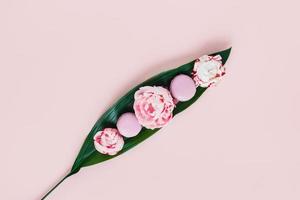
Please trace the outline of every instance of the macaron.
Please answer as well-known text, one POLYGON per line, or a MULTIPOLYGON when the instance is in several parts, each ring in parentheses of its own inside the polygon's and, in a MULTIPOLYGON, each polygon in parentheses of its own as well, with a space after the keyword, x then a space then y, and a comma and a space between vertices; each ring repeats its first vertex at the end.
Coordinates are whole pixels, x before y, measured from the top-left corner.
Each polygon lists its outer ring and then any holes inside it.
POLYGON ((178 100, 178 101, 182 101, 182 102, 190 100, 195 94, 196 92, 196 86, 193 79, 189 76, 184 74, 180 74, 173 78, 170 85, 170 89, 172 96, 178 100))
POLYGON ((116 125, 119 132, 123 136, 128 138, 136 136, 141 130, 142 128, 141 123, 140 125, 134 113, 128 112, 123 114, 118 118, 117 123, 116 125))

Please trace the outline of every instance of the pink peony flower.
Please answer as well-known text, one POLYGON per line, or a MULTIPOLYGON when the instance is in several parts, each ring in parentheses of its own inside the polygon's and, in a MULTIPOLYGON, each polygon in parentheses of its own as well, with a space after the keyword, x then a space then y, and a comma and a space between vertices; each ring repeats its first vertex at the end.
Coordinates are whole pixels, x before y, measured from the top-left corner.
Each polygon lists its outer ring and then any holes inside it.
POLYGON ((142 87, 137 91, 136 91, 134 96, 135 100, 133 108, 134 108, 135 114, 140 124, 146 128, 151 129, 160 128, 167 124, 172 118, 172 112, 175 106, 173 99, 169 91, 163 87, 157 86, 159 87, 153 86, 154 87, 148 86, 144 86, 146 87, 142 87))
POLYGON ((118 153, 123 147, 124 143, 123 137, 120 134, 117 129, 113 128, 106 128, 101 131, 97 132, 94 137, 94 145, 97 151, 98 151, 103 154, 114 155, 118 153))
POLYGON ((208 87, 217 84, 223 75, 225 75, 225 68, 222 64, 222 58, 220 55, 212 56, 205 55, 195 61, 197 62, 195 62, 192 75, 194 80, 196 84, 196 86, 204 87, 208 87))

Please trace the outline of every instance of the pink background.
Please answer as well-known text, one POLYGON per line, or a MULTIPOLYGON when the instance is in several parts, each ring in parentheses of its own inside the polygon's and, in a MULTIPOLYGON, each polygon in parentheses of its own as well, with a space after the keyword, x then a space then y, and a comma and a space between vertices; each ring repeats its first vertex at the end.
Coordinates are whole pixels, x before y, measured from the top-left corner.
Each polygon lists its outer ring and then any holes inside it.
POLYGON ((64 182, 48 199, 57 200, 108 199, 112 200, 123 199, 137 200, 168 199, 178 200, 187 199, 224 200, 296 200, 300 200, 300 134, 300 106, 299 51, 300 47, 299 4, 297 0, 274 1, 253 0, 249 1, 233 0, 184 0, 179 1, 165 0, 139 1, 59 0, 44 1, 36 0, 0 0, 0 155, 0 200, 39 199, 71 166, 87 134, 97 119, 106 109, 129 89, 145 79, 164 70, 181 65, 203 54, 214 52, 233 46, 232 54, 227 64, 228 73, 218 87, 209 89, 192 107, 177 117, 165 128, 138 147, 111 161, 84 169, 64 182))

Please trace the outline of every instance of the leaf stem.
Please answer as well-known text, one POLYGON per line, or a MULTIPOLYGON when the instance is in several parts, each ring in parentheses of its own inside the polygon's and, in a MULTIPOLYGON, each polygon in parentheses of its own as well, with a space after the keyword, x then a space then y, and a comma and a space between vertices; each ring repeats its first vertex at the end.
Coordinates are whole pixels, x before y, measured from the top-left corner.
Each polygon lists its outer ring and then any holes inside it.
POLYGON ((72 173, 67 174, 65 177, 64 177, 51 189, 40 199, 42 200, 46 199, 47 196, 54 190, 67 178, 72 175, 74 174, 72 173))

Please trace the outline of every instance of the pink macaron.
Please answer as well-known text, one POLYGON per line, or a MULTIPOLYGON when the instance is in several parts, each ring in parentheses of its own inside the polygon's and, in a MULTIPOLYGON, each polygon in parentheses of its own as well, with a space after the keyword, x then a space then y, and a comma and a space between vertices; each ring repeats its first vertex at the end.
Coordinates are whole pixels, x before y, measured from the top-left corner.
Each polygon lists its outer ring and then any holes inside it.
POLYGON ((127 138, 136 136, 140 131, 141 131, 142 127, 139 123, 134 113, 128 112, 123 114, 119 117, 119 118, 116 125, 118 130, 119 130, 120 134, 127 138))
POLYGON ((170 85, 170 89, 172 96, 178 100, 178 101, 182 101, 182 102, 190 100, 195 94, 196 92, 196 86, 192 78, 187 75, 181 74, 173 78, 170 85))

